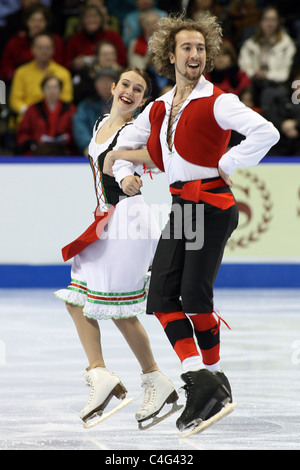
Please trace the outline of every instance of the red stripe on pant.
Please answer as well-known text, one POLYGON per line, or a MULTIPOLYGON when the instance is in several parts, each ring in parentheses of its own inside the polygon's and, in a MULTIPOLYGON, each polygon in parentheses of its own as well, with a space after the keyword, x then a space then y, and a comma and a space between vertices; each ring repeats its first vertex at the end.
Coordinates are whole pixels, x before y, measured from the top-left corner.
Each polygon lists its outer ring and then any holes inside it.
POLYGON ((202 314, 190 315, 190 318, 194 326, 196 338, 198 343, 201 350, 202 357, 204 365, 211 365, 217 363, 220 359, 220 338, 219 327, 218 323, 212 312, 208 314, 202 314))
POLYGON ((220 359, 220 341, 218 324, 213 314, 197 314, 188 316, 182 311, 168 313, 155 313, 155 315, 161 323, 168 338, 181 362, 189 357, 195 356, 199 356, 199 351, 194 339, 194 332, 202 355, 203 364, 210 365, 217 363, 220 359))
POLYGON ((158 319, 162 325, 167 336, 181 362, 185 359, 189 357, 195 356, 199 356, 199 352, 193 337, 193 329, 191 324, 187 316, 183 312, 177 311, 179 312, 163 313, 155 313, 155 315, 158 319))

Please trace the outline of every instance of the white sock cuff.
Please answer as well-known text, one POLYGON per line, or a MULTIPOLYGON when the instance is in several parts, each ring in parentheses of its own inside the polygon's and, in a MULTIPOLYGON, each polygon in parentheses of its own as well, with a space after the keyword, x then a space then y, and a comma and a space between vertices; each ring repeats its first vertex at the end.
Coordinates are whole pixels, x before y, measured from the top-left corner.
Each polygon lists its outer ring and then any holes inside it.
POLYGON ((221 371, 220 362, 219 360, 217 363, 209 365, 205 365, 205 367, 208 371, 213 372, 217 372, 221 371))
POLYGON ((187 358, 183 360, 182 364, 183 372, 202 369, 204 367, 200 355, 196 356, 192 356, 187 358))

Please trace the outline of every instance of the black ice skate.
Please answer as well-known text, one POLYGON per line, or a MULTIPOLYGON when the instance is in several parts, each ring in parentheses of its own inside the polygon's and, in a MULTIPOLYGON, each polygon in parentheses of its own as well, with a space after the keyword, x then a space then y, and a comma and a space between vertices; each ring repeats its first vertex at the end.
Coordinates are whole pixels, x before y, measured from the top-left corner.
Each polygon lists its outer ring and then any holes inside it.
POLYGON ((178 419, 176 423, 180 437, 186 437, 202 431, 232 412, 237 403, 232 403, 232 397, 229 382, 225 375, 221 372, 212 373, 205 369, 197 371, 190 371, 181 375, 181 377, 186 384, 183 388, 185 389, 187 397, 186 405, 182 414, 178 419))

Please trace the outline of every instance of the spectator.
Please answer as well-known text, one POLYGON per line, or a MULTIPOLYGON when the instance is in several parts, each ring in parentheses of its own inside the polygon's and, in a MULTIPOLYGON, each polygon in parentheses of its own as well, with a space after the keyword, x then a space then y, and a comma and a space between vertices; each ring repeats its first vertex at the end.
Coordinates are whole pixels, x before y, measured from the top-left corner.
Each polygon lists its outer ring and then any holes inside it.
POLYGON ((103 14, 104 18, 104 29, 107 30, 113 30, 119 33, 121 32, 121 26, 119 21, 117 17, 116 16, 111 14, 109 8, 108 9, 109 0, 86 0, 87 5, 91 4, 96 5, 103 14))
POLYGON ((159 1, 155 2, 156 6, 161 9, 169 13, 181 13, 184 6, 186 6, 187 0, 157 0, 159 1))
POLYGON ((174 83, 164 76, 159 76, 156 71, 151 62, 152 55, 148 48, 148 42, 153 33, 157 30, 158 25, 158 21, 162 16, 155 10, 149 10, 140 14, 140 22, 142 29, 142 34, 137 38, 131 40, 128 49, 128 61, 130 66, 134 66, 146 70, 152 84, 152 98, 157 98, 160 94, 162 89, 167 86, 174 83))
POLYGON ((130 13, 136 9, 136 0, 109 0, 109 9, 110 13, 117 17, 121 23, 122 24, 123 24, 124 18, 130 13))
MULTIPOLYGON (((102 13, 104 17, 104 29, 110 29, 120 33, 120 23, 117 17, 113 15, 111 15, 106 6, 106 0, 87 0, 84 2, 84 6, 90 5, 94 5, 98 7, 98 8, 102 13)), ((64 35, 65 39, 69 38, 73 34, 80 30, 80 19, 78 14, 69 17, 66 21, 66 23, 64 35)))
POLYGON ((223 42, 223 43, 220 49, 220 53, 215 59, 215 66, 213 70, 205 76, 206 78, 217 86, 222 90, 229 93, 233 93, 239 95, 243 89, 251 87, 251 81, 244 71, 241 71, 237 63, 237 55, 233 46, 228 42, 223 42))
MULTIPOLYGON (((18 31, 16 35, 9 40, 4 50, 1 62, 1 67, 0 71, 1 77, 5 82, 10 82, 16 69, 21 65, 33 59, 31 45, 33 37, 37 34, 44 32, 49 32, 51 27, 51 12, 47 7, 41 4, 33 4, 31 7, 27 8, 24 14, 24 27, 18 31)), ((63 40, 58 34, 52 34, 55 45, 53 58, 57 63, 62 63, 63 57, 63 40)))
POLYGON ((140 14, 152 10, 156 11, 161 17, 166 16, 166 11, 159 9, 155 7, 155 0, 135 0, 136 5, 136 9, 126 15, 123 21, 123 32, 122 37, 127 48, 131 40, 138 38, 142 33, 142 29, 139 20, 140 14))
POLYGON ((16 34, 20 28, 20 25, 22 25, 24 12, 30 7, 34 4, 43 4, 50 8, 51 0, 1 0, 0 3, 0 58, 3 52, 4 47, 10 38, 16 34))
POLYGON ((227 11, 229 16, 229 20, 231 25, 231 34, 232 32, 231 40, 237 47, 239 49, 241 44, 247 39, 254 33, 259 21, 261 15, 261 11, 259 6, 257 0, 232 0, 229 5, 227 11))
MULTIPOLYGON (((248 87, 250 88, 245 88, 240 92, 239 97, 240 101, 250 108, 256 112, 260 114, 263 114, 261 109, 255 106, 254 95, 254 93, 252 87, 248 87)), ((246 137, 236 131, 232 130, 231 133, 231 137, 228 145, 228 149, 241 143, 245 138, 246 137)), ((272 149, 272 154, 273 152, 274 146, 272 149)))
POLYGON ((111 106, 111 85, 117 81, 119 75, 117 71, 111 68, 104 68, 99 70, 94 81, 95 94, 92 96, 87 98, 79 103, 73 119, 73 130, 75 142, 81 154, 88 156, 88 146, 92 136, 93 126, 98 118, 103 115, 110 112, 111 106))
POLYGON ((117 61, 117 51, 115 45, 111 42, 107 40, 102 40, 104 41, 100 41, 97 47, 94 63, 91 63, 91 66, 85 68, 81 71, 77 72, 73 78, 74 94, 74 101, 76 105, 81 101, 86 98, 91 94, 90 90, 94 88, 94 80, 97 72, 103 68, 111 68, 117 71, 117 72, 121 72, 122 68, 117 61))
POLYGON ((3 4, 1 4, 0 13, 0 58, 2 54, 4 47, 11 35, 12 34, 8 27, 8 20, 10 16, 14 16, 18 11, 20 7, 19 2, 19 0, 10 0, 12 1, 3 2, 3 4))
POLYGON ((298 48, 300 45, 300 2, 295 2, 295 0, 273 0, 271 5, 278 9, 279 13, 284 19, 284 23, 286 28, 291 36, 295 41, 298 48))
POLYGON ((266 97, 266 105, 264 112, 266 118, 270 120, 280 132, 280 140, 272 149, 272 155, 293 156, 300 156, 300 108, 299 104, 300 100, 300 69, 298 64, 298 68, 294 71, 287 83, 280 86, 275 89, 269 91, 266 97))
POLYGON ((9 101, 10 107, 13 112, 17 114, 19 121, 29 106, 43 99, 41 84, 46 75, 52 74, 60 78, 63 84, 61 95, 62 100, 68 102, 73 101, 73 93, 72 78, 70 72, 64 67, 57 63, 53 60, 54 48, 54 41, 51 35, 44 33, 34 36, 32 46, 33 60, 17 68, 13 78, 10 92, 9 101))
POLYGON ((102 40, 105 39, 109 40, 115 44, 118 55, 118 63, 123 67, 127 61, 127 51, 120 35, 116 31, 104 29, 104 17, 100 10, 95 5, 88 5, 83 10, 81 17, 81 24, 82 30, 70 36, 66 43, 65 56, 65 66, 71 70, 73 74, 91 65, 94 59, 98 43, 102 40))
POLYGON ((226 9, 221 6, 218 1, 212 0, 188 0, 187 5, 186 13, 188 18, 196 19, 198 15, 204 12, 208 11, 214 16, 216 16, 222 25, 223 33, 223 37, 230 38, 231 36, 231 27, 229 21, 229 17, 226 9))
POLYGON ((5 104, 1 104, 0 107, 0 155, 9 155, 14 154, 15 144, 15 134, 11 131, 9 123, 10 119, 9 110, 8 106, 5 104))
POLYGON ((115 44, 108 40, 103 40, 99 42, 96 51, 95 58, 95 62, 92 68, 92 73, 94 73, 102 68, 106 67, 113 68, 119 72, 123 69, 118 62, 117 57, 117 50, 115 44))
POLYGON ((260 114, 263 114, 263 110, 255 106, 254 94, 252 86, 248 88, 244 88, 239 94, 240 101, 250 108, 256 112, 260 114))
POLYGON ((140 36, 131 40, 129 44, 128 51, 128 62, 129 66, 134 66, 146 70, 150 62, 151 58, 151 54, 148 48, 148 42, 153 33, 157 30, 158 26, 158 21, 161 15, 154 10, 148 10, 147 12, 141 13, 139 17, 139 21, 141 28, 142 32, 140 36))
POLYGON ((152 85, 152 99, 155 99, 162 95, 162 90, 166 89, 173 88, 173 87, 175 83, 170 79, 162 75, 159 75, 156 71, 151 61, 146 70, 147 73, 151 81, 152 85))
POLYGON ((60 99, 62 88, 62 81, 53 75, 51 76, 46 76, 42 82, 41 86, 43 93, 43 100, 30 106, 27 110, 17 130, 16 137, 18 149, 18 153, 29 155, 67 155, 75 153, 72 131, 72 118, 76 109, 73 104, 64 102, 60 99))
POLYGON ((199 13, 203 13, 203 11, 210 11, 211 14, 218 17, 219 13, 221 13, 223 9, 220 7, 219 3, 214 0, 189 0, 187 4, 187 8, 186 13, 188 17, 193 18, 199 13))
POLYGON ((256 104, 260 107, 264 108, 264 95, 270 87, 273 87, 283 83, 288 79, 296 50, 295 44, 291 38, 282 27, 280 18, 277 10, 272 7, 267 7, 263 12, 255 35, 245 41, 241 48, 238 61, 241 69, 244 70, 252 81, 256 96, 256 104))

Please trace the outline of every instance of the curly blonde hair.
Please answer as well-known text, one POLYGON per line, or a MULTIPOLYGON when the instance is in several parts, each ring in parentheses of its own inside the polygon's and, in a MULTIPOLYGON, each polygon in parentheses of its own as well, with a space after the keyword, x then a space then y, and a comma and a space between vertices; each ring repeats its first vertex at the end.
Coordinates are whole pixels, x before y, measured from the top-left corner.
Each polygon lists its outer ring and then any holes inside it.
POLYGON ((207 56, 204 74, 210 71, 214 68, 214 58, 218 55, 222 41, 222 29, 218 22, 217 18, 209 13, 198 14, 196 19, 187 18, 184 13, 179 15, 163 17, 158 22, 159 28, 153 35, 149 42, 149 48, 152 53, 152 62, 158 74, 175 81, 175 74, 174 65, 169 62, 169 53, 174 53, 176 44, 176 36, 181 30, 195 31, 199 31, 203 36, 205 40, 206 52, 207 56))

